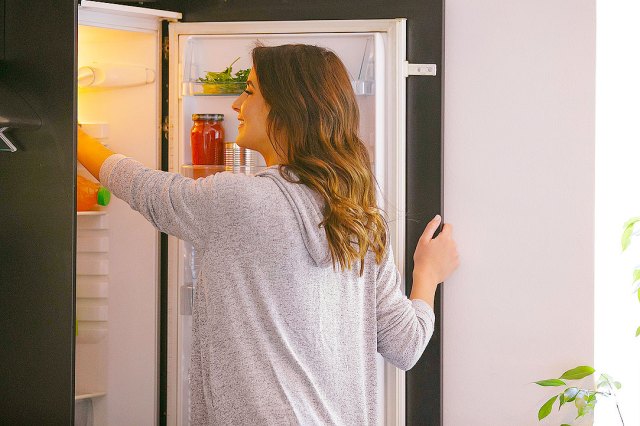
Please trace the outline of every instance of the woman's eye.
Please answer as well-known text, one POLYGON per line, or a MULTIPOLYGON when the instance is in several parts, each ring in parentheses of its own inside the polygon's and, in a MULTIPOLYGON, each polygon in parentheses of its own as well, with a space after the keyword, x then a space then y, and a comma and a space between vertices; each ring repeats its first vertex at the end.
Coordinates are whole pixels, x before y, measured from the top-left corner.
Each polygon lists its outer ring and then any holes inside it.
POLYGON ((253 93, 248 90, 244 90, 244 93, 248 93, 246 94, 250 95, 253 93))

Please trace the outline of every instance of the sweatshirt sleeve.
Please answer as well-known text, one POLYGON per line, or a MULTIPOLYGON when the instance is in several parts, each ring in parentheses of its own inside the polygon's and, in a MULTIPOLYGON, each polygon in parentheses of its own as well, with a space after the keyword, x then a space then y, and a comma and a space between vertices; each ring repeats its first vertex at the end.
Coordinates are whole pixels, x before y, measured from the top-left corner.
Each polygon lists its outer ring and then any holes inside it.
POLYGON ((400 290, 401 276, 394 262, 391 246, 388 245, 385 257, 380 265, 376 281, 376 303, 378 352, 388 361, 402 370, 409 370, 416 364, 424 351, 434 331, 435 315, 431 307, 425 302, 421 300, 411 300, 400 290))
POLYGON ((106 159, 100 170, 100 182, 116 196, 129 204, 131 208, 139 212, 154 226, 161 231, 190 242, 199 247, 210 229, 211 213, 216 203, 216 174, 203 179, 194 180, 177 174, 150 169, 132 159, 116 153, 106 159))

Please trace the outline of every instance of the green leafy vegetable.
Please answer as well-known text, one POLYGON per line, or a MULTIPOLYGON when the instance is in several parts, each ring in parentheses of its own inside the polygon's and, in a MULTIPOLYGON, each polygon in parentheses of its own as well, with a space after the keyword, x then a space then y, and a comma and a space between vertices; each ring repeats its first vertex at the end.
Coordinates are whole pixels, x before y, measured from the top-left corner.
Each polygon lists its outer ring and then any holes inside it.
POLYGON ((203 83, 203 90, 205 94, 235 94, 242 93, 245 87, 244 87, 251 69, 250 68, 240 70, 233 74, 233 66, 240 58, 238 57, 227 67, 223 71, 217 72, 207 71, 204 78, 198 78, 197 81, 203 83))

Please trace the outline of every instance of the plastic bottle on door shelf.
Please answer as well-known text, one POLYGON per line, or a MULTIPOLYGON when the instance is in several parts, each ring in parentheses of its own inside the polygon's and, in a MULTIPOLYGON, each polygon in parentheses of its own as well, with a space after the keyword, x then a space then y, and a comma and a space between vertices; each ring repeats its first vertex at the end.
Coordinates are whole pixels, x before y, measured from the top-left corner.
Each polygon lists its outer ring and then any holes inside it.
POLYGON ((96 206, 106 206, 109 204, 111 195, 108 189, 102 186, 98 183, 93 182, 83 176, 77 175, 77 211, 87 211, 94 210, 96 206))

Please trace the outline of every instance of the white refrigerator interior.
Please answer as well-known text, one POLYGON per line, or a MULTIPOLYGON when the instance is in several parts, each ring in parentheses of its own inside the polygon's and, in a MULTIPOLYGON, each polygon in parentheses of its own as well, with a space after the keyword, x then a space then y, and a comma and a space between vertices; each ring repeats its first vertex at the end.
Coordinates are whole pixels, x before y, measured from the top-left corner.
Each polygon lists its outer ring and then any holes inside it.
MULTIPOLYGON (((401 208, 404 204, 404 101, 404 75, 400 72, 404 59, 404 20, 389 20, 385 21, 333 21, 217 23, 170 23, 170 70, 177 69, 178 73, 170 76, 169 98, 170 170, 178 172, 191 163, 190 140, 191 115, 195 113, 223 113, 227 140, 234 140, 237 135, 237 113, 230 107, 236 96, 208 95, 198 80, 210 71, 222 71, 233 62, 233 72, 251 67, 251 49, 258 43, 269 46, 294 43, 318 45, 333 50, 342 60, 350 74, 360 111, 360 136, 368 148, 373 167, 381 190, 379 196, 382 206, 389 215, 393 243, 399 265, 403 264, 404 231, 401 208)), ((180 314, 170 317, 169 321, 175 318, 177 323, 169 325, 169 356, 175 356, 174 362, 169 364, 169 387, 175 382, 176 392, 169 392, 168 398, 177 397, 175 401, 169 400, 168 417, 173 422, 171 407, 175 404, 175 421, 180 425, 189 424, 189 377, 191 330, 191 302, 198 271, 198 257, 189 243, 170 238, 170 250, 179 261, 175 269, 169 272, 169 302, 180 314), (172 364, 177 369, 171 372, 172 364)), ((403 422, 403 406, 398 403, 398 389, 404 389, 404 376, 378 356, 378 415, 381 424, 403 422)))
MULTIPOLYGON (((368 147, 380 190, 380 203, 387 213, 396 261, 403 276, 404 252, 405 159, 404 98, 405 20, 208 23, 175 23, 180 14, 146 9, 83 1, 80 8, 78 38, 79 75, 78 118, 88 131, 116 151, 135 158, 151 168, 160 168, 160 133, 166 129, 169 139, 169 171, 185 174, 191 164, 190 133, 192 113, 224 113, 225 141, 235 141, 238 121, 231 105, 237 95, 205 95, 196 79, 209 71, 221 71, 234 61, 233 72, 251 67, 250 51, 258 41, 266 45, 302 43, 324 46, 336 52, 350 72, 361 115, 360 136, 368 147), (161 74, 164 45, 160 32, 162 18, 175 22, 169 24, 169 119, 164 124, 161 119, 161 74)), ((159 234, 143 218, 114 196, 109 206, 95 213, 79 213, 77 291, 78 332, 76 363, 76 389, 79 411, 92 416, 93 425, 154 424, 158 421, 160 334, 159 234), (80 273, 83 258, 100 269, 80 273)), ((191 334, 191 297, 197 274, 197 259, 190 244, 170 237, 168 254, 167 335, 167 425, 189 425, 189 365, 191 334)), ((378 356, 378 398, 379 424, 404 424, 404 374, 378 356)), ((88 174, 79 167, 79 174, 88 174)))
MULTIPOLYGON (((77 271, 76 311, 78 323, 75 370, 76 404, 76 425, 91 424, 96 426, 137 425, 154 425, 158 423, 160 294, 159 277, 159 233, 139 214, 112 195, 110 205, 93 212, 78 212, 77 271)), ((83 2, 78 15, 78 120, 86 132, 97 138, 113 150, 135 158, 151 168, 160 168, 160 103, 161 37, 158 17, 142 13, 124 14, 123 10, 103 11, 106 4, 93 6, 91 2, 83 2)), ((78 174, 89 177, 89 173, 78 164, 78 174)))

